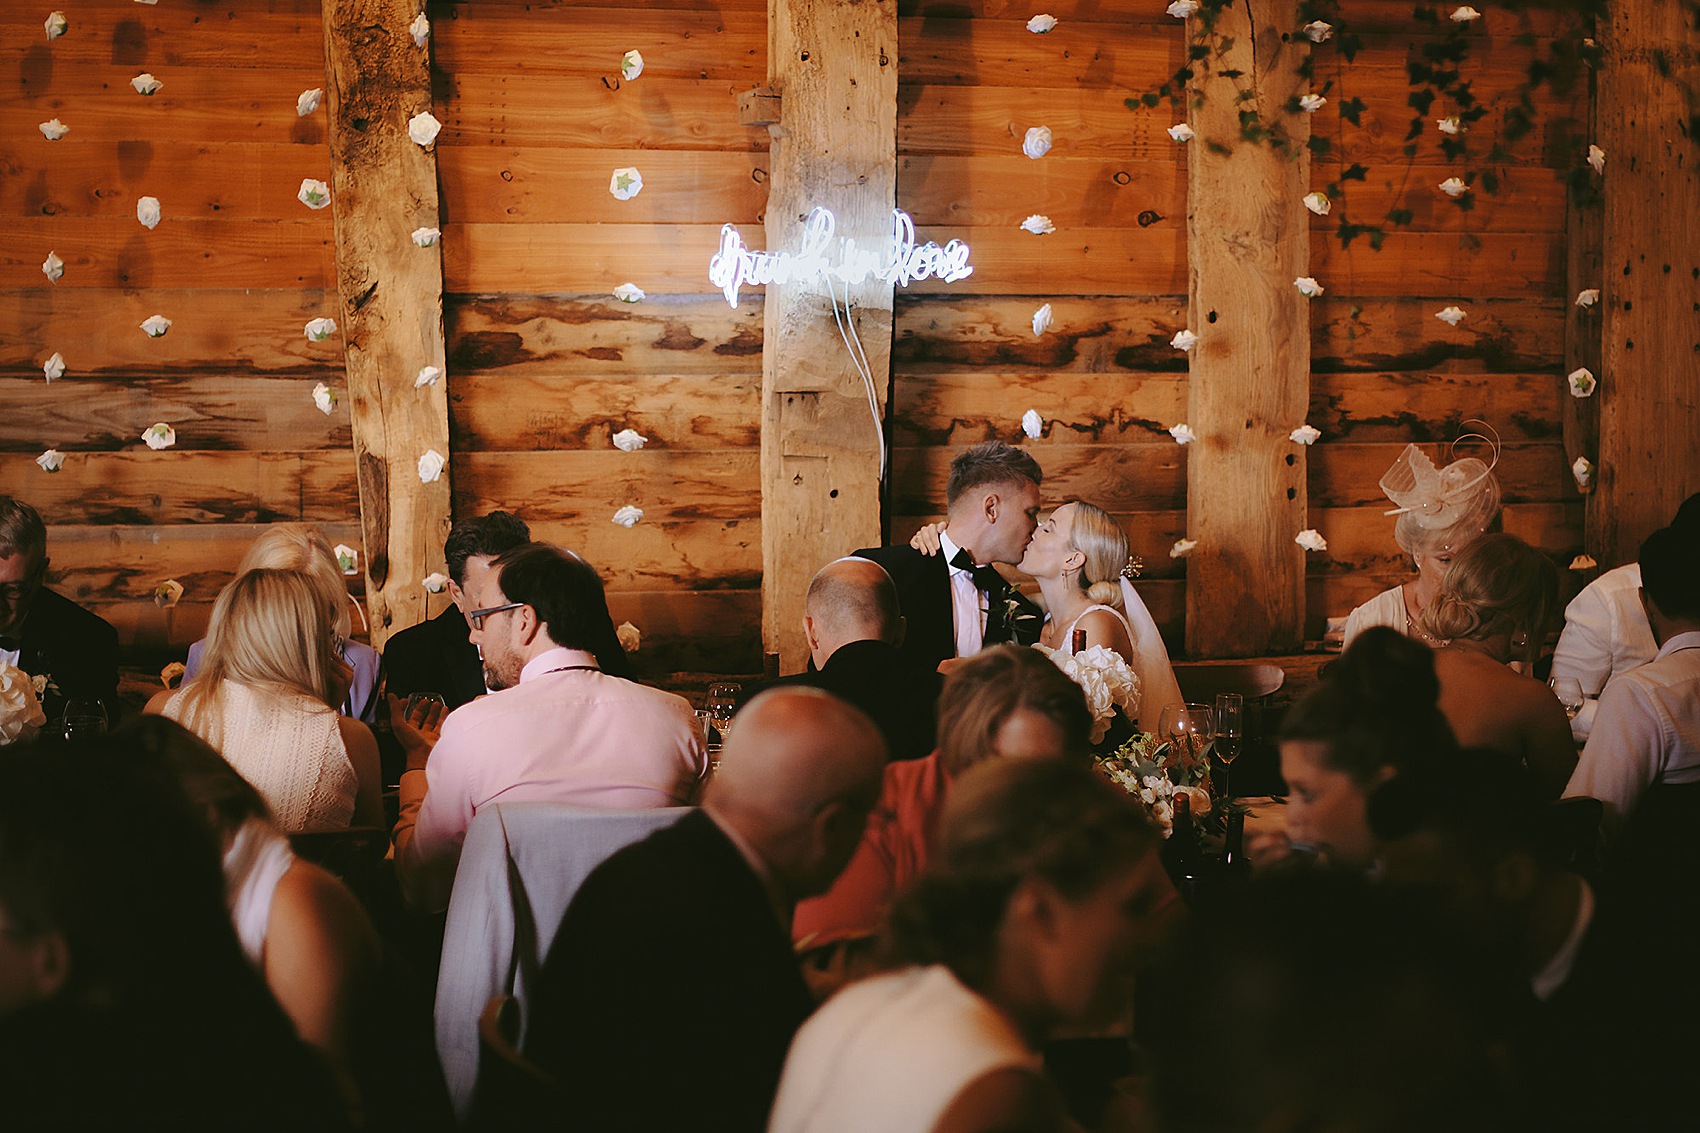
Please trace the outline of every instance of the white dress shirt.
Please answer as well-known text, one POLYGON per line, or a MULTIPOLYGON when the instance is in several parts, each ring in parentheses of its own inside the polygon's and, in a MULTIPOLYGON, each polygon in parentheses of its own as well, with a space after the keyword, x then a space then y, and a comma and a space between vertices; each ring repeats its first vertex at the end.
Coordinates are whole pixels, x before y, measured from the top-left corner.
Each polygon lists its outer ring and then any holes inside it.
POLYGON ((1653 661, 1614 678, 1602 694, 1592 733, 1563 796, 1597 797, 1604 805, 1603 827, 1608 836, 1616 834, 1644 792, 1655 783, 1688 783, 1700 781, 1700 630, 1677 634, 1665 643, 1653 661))
POLYGON ((1638 563, 1632 563, 1606 572, 1582 590, 1565 609, 1566 624, 1555 649, 1551 676, 1577 678, 1586 699, 1571 725, 1574 737, 1581 743, 1589 738, 1603 689, 1614 678, 1653 659, 1658 651, 1638 595, 1641 581, 1638 563))
MULTIPOLYGON (((972 572, 949 564, 949 575, 952 593, 952 613, 957 657, 969 657, 979 652, 983 645, 986 610, 986 595, 975 585, 972 572)), ((940 551, 948 565, 960 550, 942 529, 940 533, 940 551)))

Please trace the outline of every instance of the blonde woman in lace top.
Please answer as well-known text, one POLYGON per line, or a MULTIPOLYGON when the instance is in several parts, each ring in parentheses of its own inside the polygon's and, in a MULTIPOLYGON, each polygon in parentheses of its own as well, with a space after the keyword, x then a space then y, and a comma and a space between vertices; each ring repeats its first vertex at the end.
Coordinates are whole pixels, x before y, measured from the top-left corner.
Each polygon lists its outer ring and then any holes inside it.
POLYGON ((327 608, 320 589, 299 571, 259 569, 240 574, 220 595, 213 612, 201 669, 181 690, 156 696, 147 709, 176 720, 205 739, 262 795, 285 832, 347 829, 351 825, 381 825, 380 776, 376 741, 366 725, 338 714, 331 706, 344 699, 351 670, 334 652, 334 611, 327 608))

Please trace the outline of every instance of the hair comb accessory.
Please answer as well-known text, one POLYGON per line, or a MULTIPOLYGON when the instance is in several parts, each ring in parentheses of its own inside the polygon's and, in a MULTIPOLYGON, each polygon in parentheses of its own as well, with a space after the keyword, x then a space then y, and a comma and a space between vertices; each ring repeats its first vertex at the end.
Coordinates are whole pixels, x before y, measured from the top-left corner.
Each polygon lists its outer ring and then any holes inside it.
POLYGON ((1143 567, 1143 561, 1137 556, 1130 556, 1127 562, 1118 573, 1121 578, 1135 578, 1140 577, 1143 567))

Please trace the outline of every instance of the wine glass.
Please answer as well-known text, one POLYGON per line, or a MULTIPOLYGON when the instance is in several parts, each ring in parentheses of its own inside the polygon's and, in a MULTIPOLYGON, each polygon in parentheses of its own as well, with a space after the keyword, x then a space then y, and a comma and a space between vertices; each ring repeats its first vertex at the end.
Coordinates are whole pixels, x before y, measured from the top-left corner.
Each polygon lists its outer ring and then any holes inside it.
POLYGON ((104 708, 98 698, 71 698, 66 703, 59 722, 59 733, 67 740, 77 740, 101 736, 107 732, 108 723, 104 708))
POLYGON ((1222 797, 1231 797, 1229 789, 1231 765, 1241 752, 1244 739, 1244 694, 1234 693, 1221 693, 1216 696, 1214 714, 1214 752, 1224 766, 1222 797))
POLYGON ((1212 709, 1199 703, 1165 705, 1159 717, 1158 740, 1169 743, 1179 764, 1195 764, 1203 753, 1213 733, 1212 709))
POLYGON ((1582 708, 1584 701, 1584 695, 1579 680, 1574 677, 1555 676, 1550 680, 1551 687, 1569 718, 1573 720, 1582 708))
POLYGON ((712 726, 718 734, 722 745, 729 734, 733 718, 737 710, 739 696, 742 690, 741 685, 736 682, 717 682, 709 686, 705 702, 712 726))

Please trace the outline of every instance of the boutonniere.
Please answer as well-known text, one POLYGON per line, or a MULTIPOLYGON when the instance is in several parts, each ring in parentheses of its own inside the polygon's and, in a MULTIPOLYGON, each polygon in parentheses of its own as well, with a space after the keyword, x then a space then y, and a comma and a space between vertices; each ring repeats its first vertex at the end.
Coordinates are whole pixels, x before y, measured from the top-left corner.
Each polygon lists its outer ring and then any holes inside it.
POLYGON ((1012 589, 1002 600, 1004 622, 1010 629, 1011 639, 1019 644, 1030 645, 1037 641, 1043 626, 1044 616, 1042 609, 1020 592, 1012 589))

